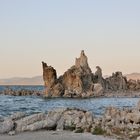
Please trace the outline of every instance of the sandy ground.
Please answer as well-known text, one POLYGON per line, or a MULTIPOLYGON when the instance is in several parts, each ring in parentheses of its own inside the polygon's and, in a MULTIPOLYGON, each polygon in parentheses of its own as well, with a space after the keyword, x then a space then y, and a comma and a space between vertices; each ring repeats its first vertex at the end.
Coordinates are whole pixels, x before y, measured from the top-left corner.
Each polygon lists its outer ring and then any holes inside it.
POLYGON ((87 133, 81 133, 81 134, 70 132, 53 132, 49 131, 51 132, 45 131, 41 131, 37 132, 29 132, 23 133, 16 135, 12 136, 4 135, 0 135, 0 140, 116 140, 114 139, 113 139, 101 136, 95 136, 91 134, 87 133))

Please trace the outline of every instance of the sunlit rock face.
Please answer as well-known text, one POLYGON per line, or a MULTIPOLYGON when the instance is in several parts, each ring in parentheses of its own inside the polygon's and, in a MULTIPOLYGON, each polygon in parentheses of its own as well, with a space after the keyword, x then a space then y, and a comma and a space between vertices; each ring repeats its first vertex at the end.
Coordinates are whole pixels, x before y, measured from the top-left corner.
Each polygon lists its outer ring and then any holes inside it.
MULTIPOLYGON (((61 76, 57 79, 57 75, 56 70, 52 67, 47 65, 46 63, 42 62, 43 70, 43 76, 45 87, 47 87, 46 90, 46 96, 55 97, 63 96, 66 97, 84 97, 93 96, 94 94, 94 90, 93 75, 91 70, 88 64, 88 59, 83 50, 82 50, 79 58, 76 58, 75 63, 76 64, 69 69, 61 76)), ((97 95, 97 90, 96 93, 97 95)))
POLYGON ((71 68, 66 71, 62 77, 62 84, 64 87, 65 91, 64 96, 76 96, 81 97, 86 95, 87 93, 92 92, 93 92, 93 81, 92 79, 93 75, 91 70, 89 66, 88 65, 88 59, 84 52, 85 51, 81 51, 81 54, 79 58, 76 58, 75 63, 75 65, 71 67, 71 68))
POLYGON ((131 88, 132 90, 137 83, 137 88, 138 90, 139 88, 139 81, 136 83, 131 81, 129 83, 127 80, 122 74, 122 72, 118 72, 111 74, 113 75, 105 79, 104 79, 102 75, 102 69, 98 66, 96 66, 97 71, 94 73, 93 74, 88 64, 88 58, 85 54, 83 50, 82 50, 79 58, 76 58, 75 63, 75 64, 62 75, 58 78, 57 79, 57 74, 56 70, 52 67, 47 65, 46 63, 42 62, 43 70, 43 75, 44 83, 46 88, 46 92, 45 92, 47 97, 89 97, 100 96, 104 95, 105 91, 111 90, 112 91, 122 91, 130 89, 131 88))

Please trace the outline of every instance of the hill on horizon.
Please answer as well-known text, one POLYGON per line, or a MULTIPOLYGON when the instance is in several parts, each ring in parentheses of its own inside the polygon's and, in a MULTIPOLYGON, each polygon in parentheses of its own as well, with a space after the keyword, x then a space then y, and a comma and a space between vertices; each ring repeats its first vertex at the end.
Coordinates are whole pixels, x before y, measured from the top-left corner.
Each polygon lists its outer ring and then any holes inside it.
POLYGON ((140 80, 140 73, 130 73, 132 74, 128 74, 124 75, 126 76, 128 80, 131 79, 136 80, 140 80))
MULTIPOLYGON (((43 78, 42 76, 37 76, 29 78, 25 77, 16 77, 4 79, 0 79, 0 85, 44 85, 43 78)), ((131 79, 136 80, 140 79, 140 73, 130 73, 132 74, 128 74, 124 75, 126 76, 128 80, 131 79)), ((104 76, 104 78, 106 78, 109 76, 104 76)))
POLYGON ((0 85, 43 85, 44 84, 43 79, 43 77, 41 76, 37 76, 29 78, 20 77, 16 77, 4 79, 0 79, 0 85))

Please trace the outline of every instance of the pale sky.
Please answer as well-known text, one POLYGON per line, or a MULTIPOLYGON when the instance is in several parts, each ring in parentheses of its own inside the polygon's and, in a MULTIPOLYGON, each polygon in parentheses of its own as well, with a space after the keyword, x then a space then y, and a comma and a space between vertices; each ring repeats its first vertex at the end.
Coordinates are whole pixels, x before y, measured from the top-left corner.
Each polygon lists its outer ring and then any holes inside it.
POLYGON ((30 77, 42 74, 42 70, 41 61, 44 61, 51 65, 61 74, 74 64, 75 57, 79 57, 80 51, 84 49, 89 60, 89 64, 93 72, 95 72, 95 68, 98 64, 103 70, 103 75, 109 75, 118 70, 124 73, 140 72, 140 4, 140 0, 0 0, 0 72, 0 78, 19 77, 30 77))

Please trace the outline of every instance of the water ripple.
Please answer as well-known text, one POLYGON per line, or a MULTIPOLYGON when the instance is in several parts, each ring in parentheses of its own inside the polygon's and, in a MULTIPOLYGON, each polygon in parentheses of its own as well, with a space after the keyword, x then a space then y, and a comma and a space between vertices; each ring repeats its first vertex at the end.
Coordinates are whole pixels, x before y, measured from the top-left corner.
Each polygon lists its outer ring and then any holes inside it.
POLYGON ((47 112, 51 110, 56 108, 71 107, 75 107, 91 111, 96 115, 102 115, 104 112, 106 107, 110 106, 114 106, 119 108, 130 107, 130 108, 135 106, 137 103, 139 99, 140 98, 100 98, 82 99, 83 100, 77 99, 66 99, 62 98, 52 99, 43 99, 38 97, 32 96, 10 96, 0 95, 0 116, 6 116, 14 113, 19 111, 29 113, 27 114, 31 114, 39 112, 47 112))

